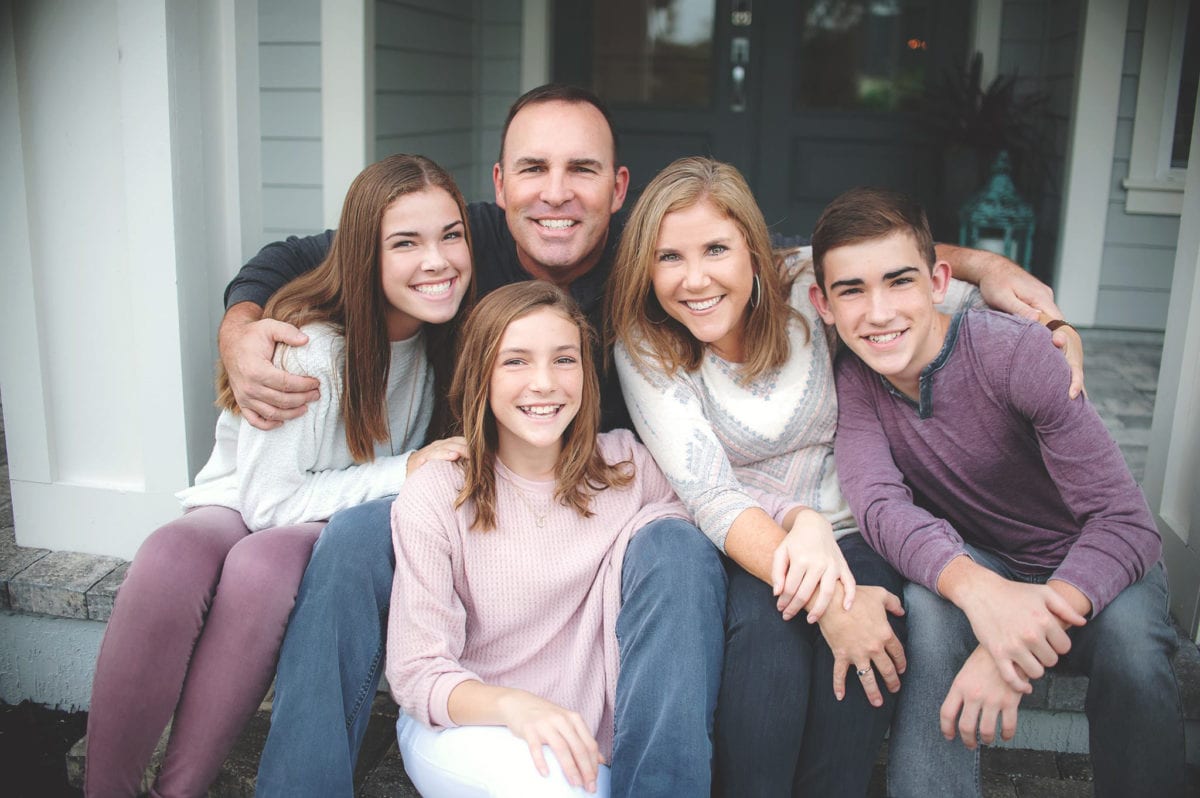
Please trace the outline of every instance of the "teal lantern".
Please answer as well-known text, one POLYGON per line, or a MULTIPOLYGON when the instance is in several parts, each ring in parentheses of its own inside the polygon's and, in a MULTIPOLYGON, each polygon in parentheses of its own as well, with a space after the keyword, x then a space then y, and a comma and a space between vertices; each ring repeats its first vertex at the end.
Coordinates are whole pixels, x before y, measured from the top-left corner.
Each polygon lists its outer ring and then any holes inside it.
POLYGON ((1001 152, 993 165, 992 173, 983 189, 968 199, 960 210, 960 245, 992 251, 1005 256, 1029 270, 1032 254, 1035 217, 1032 207, 1018 195, 1011 177, 1011 166, 1007 152, 1001 152))

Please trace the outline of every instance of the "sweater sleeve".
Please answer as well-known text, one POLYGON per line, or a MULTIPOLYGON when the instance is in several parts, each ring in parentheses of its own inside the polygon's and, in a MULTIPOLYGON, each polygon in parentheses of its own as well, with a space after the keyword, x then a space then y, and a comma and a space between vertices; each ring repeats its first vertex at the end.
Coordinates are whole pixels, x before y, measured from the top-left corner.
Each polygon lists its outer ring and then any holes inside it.
MULTIPOLYGON (((335 336, 310 333, 310 342, 302 347, 285 349, 281 362, 285 370, 318 378, 320 397, 303 415, 269 431, 259 430, 242 419, 237 444, 237 469, 239 476, 239 508, 247 527, 253 531, 285 524, 328 519, 336 511, 395 493, 406 479, 408 454, 378 456, 371 462, 330 469, 316 469, 323 442, 328 442, 339 425, 341 386, 334 346, 335 336)), ((344 430, 335 432, 343 438, 334 444, 344 447, 344 430)))
POLYGON ((286 283, 318 266, 326 257, 332 244, 334 231, 327 229, 324 233, 303 238, 292 236, 281 242, 270 243, 264 247, 242 267, 225 289, 224 302, 227 309, 237 303, 248 301, 263 307, 271 296, 286 283))
POLYGON ((712 427, 697 392, 679 375, 669 376, 660 372, 647 373, 637 367, 621 344, 614 346, 614 359, 627 406, 639 436, 701 530, 723 551, 727 533, 735 520, 744 510, 762 507, 739 483, 723 446, 712 427))
POLYGON ((454 485, 461 484, 452 478, 450 463, 434 462, 419 470, 398 496, 392 508, 392 532, 396 563, 389 614, 385 671, 394 698, 406 714, 430 727, 454 727, 448 711, 448 698, 453 689, 466 680, 484 681, 459 663, 466 642, 466 610, 455 587, 454 562, 461 554, 457 516, 453 509, 454 485))
POLYGON ((854 355, 845 352, 836 363, 836 377, 839 411, 835 450, 836 465, 843 492, 863 534, 873 548, 907 578, 936 593, 938 577, 951 560, 966 553, 961 536, 947 521, 936 517, 914 503, 913 496, 892 456, 890 446, 877 412, 871 387, 865 381, 875 376, 854 355))
POLYGON ((1009 369, 1008 401, 1034 426, 1045 467, 1081 531, 1053 576, 1076 587, 1091 600, 1093 615, 1098 613, 1124 589, 1141 578, 1161 556, 1162 541, 1141 490, 1130 473, 1122 455, 1094 407, 1084 397, 1068 400, 1069 368, 1044 327, 1030 324, 1014 349, 1009 369))

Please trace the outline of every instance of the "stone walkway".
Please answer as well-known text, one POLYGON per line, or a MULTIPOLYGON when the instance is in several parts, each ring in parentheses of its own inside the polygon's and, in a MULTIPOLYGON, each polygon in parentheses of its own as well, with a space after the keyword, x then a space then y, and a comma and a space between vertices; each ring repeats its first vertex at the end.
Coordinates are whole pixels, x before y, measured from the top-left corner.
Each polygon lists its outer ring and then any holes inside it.
MULTIPOLYGON (((1132 472, 1140 480, 1144 472, 1163 337, 1159 334, 1109 331, 1084 331, 1088 393, 1123 452, 1132 472)), ((986 749, 982 761, 984 788, 986 798, 1066 797, 1092 795, 1090 759, 1085 755, 1004 749, 986 749)), ((359 796, 402 798, 418 797, 407 778, 394 745, 395 706, 383 696, 378 697, 356 777, 359 796)), ((231 796, 252 795, 254 774, 269 720, 269 699, 247 728, 210 795, 231 796)), ((0 553, 16 551, 3 426, 0 422, 0 553)), ((884 796, 886 748, 878 762, 869 795, 873 798, 884 796)), ((82 766, 82 746, 78 746, 67 759, 77 785, 82 766)), ((1200 796, 1200 773, 1191 769, 1191 787, 1200 796)))

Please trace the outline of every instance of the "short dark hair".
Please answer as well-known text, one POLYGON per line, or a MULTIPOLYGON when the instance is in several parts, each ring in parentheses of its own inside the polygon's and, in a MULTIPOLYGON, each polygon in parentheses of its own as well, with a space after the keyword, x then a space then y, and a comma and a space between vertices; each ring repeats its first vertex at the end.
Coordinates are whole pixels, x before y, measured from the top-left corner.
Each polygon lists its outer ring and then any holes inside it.
POLYGON ((912 197, 902 193, 874 187, 858 187, 842 193, 826 207, 817 221, 811 240, 815 279, 823 292, 825 290, 823 261, 826 253, 835 248, 884 237, 896 232, 904 232, 912 236, 919 252, 925 259, 927 266, 931 268, 936 260, 935 248, 926 213, 921 205, 912 197))
POLYGON ((587 104, 595 108, 603 117, 609 130, 613 143, 613 154, 614 168, 620 164, 618 138, 609 110, 602 100, 590 90, 580 87, 564 84, 551 83, 534 88, 519 97, 510 108, 502 128, 501 143, 498 162, 503 166, 504 150, 508 130, 515 116, 523 109, 532 105, 550 102, 562 102, 572 104, 587 104))

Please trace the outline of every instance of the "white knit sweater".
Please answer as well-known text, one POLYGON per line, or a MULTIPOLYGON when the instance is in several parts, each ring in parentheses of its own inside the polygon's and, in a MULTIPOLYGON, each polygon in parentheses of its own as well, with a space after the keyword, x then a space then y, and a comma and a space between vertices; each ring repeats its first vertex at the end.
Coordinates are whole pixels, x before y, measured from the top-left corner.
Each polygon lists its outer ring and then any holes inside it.
POLYGON ((275 362, 289 372, 318 378, 321 398, 309 405, 307 413, 270 431, 261 431, 230 411, 223 411, 217 423, 213 453, 191 487, 177 494, 185 508, 215 504, 238 510, 251 531, 269 527, 325 519, 338 510, 398 492, 405 479, 409 452, 423 444, 433 408, 433 371, 427 361, 422 333, 392 344, 387 396, 390 441, 376 446, 374 461, 355 465, 348 448, 340 408, 344 350, 344 339, 326 324, 310 324, 303 328, 310 341, 302 347, 278 347, 275 362))

